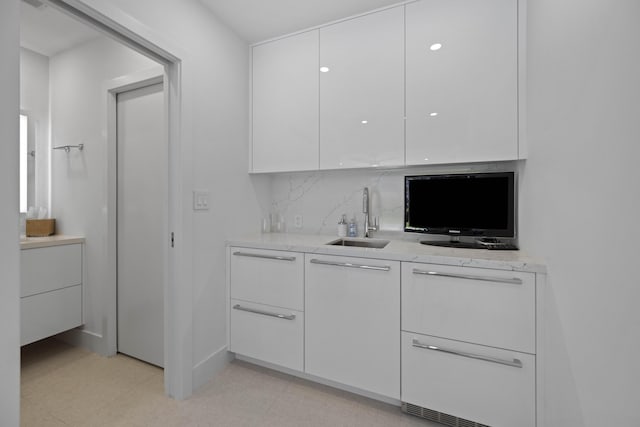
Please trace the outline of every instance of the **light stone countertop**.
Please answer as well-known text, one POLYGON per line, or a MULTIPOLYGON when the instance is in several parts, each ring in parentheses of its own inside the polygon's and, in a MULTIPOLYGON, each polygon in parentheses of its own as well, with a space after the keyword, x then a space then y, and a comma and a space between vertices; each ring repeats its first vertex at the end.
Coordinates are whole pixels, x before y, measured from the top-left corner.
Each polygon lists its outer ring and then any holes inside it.
POLYGON ((365 258, 459 266, 539 273, 546 273, 546 266, 539 261, 531 258, 521 251, 492 250, 480 249, 465 249, 431 246, 420 244, 417 238, 411 240, 394 238, 381 235, 371 240, 390 240, 389 244, 382 249, 370 248, 335 246, 325 244, 335 240, 338 236, 324 235, 314 235, 291 233, 265 233, 248 235, 227 240, 227 245, 259 249, 281 250, 340 256, 349 256, 365 258))
POLYGON ((41 237, 29 237, 21 236, 21 240, 20 243, 21 249, 29 249, 46 247, 82 243, 86 242, 84 237, 63 235, 51 235, 53 236, 41 237))

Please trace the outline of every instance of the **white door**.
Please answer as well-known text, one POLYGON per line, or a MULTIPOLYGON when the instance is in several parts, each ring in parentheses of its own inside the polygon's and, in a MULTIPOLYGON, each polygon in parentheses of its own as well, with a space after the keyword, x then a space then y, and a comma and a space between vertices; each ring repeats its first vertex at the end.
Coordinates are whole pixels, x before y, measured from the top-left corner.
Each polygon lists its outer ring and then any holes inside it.
POLYGON ((167 142, 164 123, 164 102, 163 87, 161 83, 117 94, 117 103, 117 299, 118 309, 118 351, 159 366, 164 366, 164 288, 166 257, 166 236, 164 214, 167 210, 167 142))

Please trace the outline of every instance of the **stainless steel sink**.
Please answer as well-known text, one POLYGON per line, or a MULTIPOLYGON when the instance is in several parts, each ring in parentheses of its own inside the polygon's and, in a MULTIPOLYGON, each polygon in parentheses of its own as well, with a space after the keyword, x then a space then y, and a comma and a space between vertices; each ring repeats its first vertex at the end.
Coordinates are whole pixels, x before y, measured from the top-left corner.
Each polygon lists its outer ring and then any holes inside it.
POLYGON ((372 239, 344 238, 340 238, 338 239, 327 243, 327 245, 342 246, 356 247, 371 248, 381 249, 385 247, 389 242, 388 240, 372 239))

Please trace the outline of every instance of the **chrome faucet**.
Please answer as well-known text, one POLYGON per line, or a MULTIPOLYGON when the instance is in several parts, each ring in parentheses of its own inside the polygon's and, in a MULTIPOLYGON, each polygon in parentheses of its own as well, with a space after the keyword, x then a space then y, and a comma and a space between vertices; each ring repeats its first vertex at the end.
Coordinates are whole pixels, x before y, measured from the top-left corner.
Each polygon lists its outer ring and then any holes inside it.
POLYGON ((364 221, 364 237, 366 238, 371 237, 370 232, 373 231, 378 231, 379 229, 378 221, 377 217, 374 217, 374 224, 370 226, 370 220, 369 213, 370 209, 369 202, 369 192, 367 187, 365 187, 363 193, 363 213, 365 214, 364 221))

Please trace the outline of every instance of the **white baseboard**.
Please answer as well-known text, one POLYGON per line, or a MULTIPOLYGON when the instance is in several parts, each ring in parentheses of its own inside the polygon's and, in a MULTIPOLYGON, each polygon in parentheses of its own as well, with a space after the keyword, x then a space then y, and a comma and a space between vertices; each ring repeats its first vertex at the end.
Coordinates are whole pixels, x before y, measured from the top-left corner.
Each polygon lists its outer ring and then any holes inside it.
POLYGON ((194 366, 192 373, 193 377, 193 387, 194 391, 213 379, 216 374, 226 367, 229 362, 233 359, 233 355, 227 351, 227 346, 224 346, 194 366))
POLYGON ((100 334, 82 329, 73 329, 57 335, 56 338, 71 345, 84 348, 92 352, 105 356, 112 356, 115 354, 109 354, 104 337, 100 334))
POLYGON ((340 383, 305 373, 269 363, 238 354, 234 354, 236 359, 251 363, 260 366, 290 375, 334 388, 345 391, 399 407, 402 404, 400 400, 378 394, 340 383))

